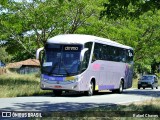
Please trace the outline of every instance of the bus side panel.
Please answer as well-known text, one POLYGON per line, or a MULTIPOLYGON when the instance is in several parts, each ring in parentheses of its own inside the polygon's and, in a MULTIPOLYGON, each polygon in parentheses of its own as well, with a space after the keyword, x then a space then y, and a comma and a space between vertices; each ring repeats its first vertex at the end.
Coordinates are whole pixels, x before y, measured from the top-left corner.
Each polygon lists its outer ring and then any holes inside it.
POLYGON ((96 87, 95 85, 96 90, 109 90, 118 89, 120 84, 120 80, 123 79, 124 79, 124 89, 129 88, 132 86, 132 71, 131 66, 130 66, 126 63, 124 63, 108 61, 97 60, 89 65, 88 69, 81 74, 82 78, 81 76, 80 87, 80 91, 87 91, 89 88, 89 82, 90 82, 92 78, 94 78, 96 82, 96 87))
POLYGON ((131 64, 126 64, 125 72, 125 76, 126 84, 125 83, 124 88, 128 88, 132 87, 132 83, 133 73, 133 65, 131 64))
MULTIPOLYGON (((98 60, 90 64, 89 69, 90 73, 87 75, 91 76, 94 76, 96 80, 96 88, 98 85, 98 90, 104 90, 109 89, 107 90, 118 89, 119 87, 120 81, 123 77, 124 79, 124 84, 125 88, 127 88, 131 87, 132 80, 127 78, 128 75, 127 75, 129 71, 126 71, 129 69, 126 69, 126 63, 115 62, 107 61, 98 60)), ((130 76, 129 78, 131 78, 130 76)))
POLYGON ((90 71, 92 70, 88 69, 82 73, 81 76, 80 85, 79 83, 80 87, 79 85, 80 90, 79 88, 80 91, 85 91, 89 90, 89 84, 92 79, 93 78, 97 80, 99 79, 99 72, 95 71, 90 71))
POLYGON ((119 88, 120 81, 121 79, 124 75, 124 63, 120 63, 107 61, 99 61, 99 64, 100 62, 103 69, 101 69, 100 76, 100 81, 104 81, 101 83, 103 86, 107 86, 105 87, 103 87, 109 90, 115 89, 119 88))

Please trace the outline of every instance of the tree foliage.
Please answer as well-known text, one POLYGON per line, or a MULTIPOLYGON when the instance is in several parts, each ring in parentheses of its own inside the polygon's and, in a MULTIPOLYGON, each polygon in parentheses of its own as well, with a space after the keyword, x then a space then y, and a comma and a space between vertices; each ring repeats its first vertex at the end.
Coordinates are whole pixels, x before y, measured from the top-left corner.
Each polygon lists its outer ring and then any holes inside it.
POLYGON ((4 61, 2 62, 7 63, 11 60, 12 56, 10 55, 6 52, 6 48, 4 47, 0 47, 0 61, 4 61))
POLYGON ((138 19, 130 20, 124 18, 122 19, 118 19, 113 21, 107 22, 108 26, 105 32, 106 34, 107 32, 106 36, 111 39, 119 42, 133 47, 134 49, 134 54, 135 70, 140 72, 144 71, 151 72, 151 63, 156 61, 156 63, 160 63, 160 39, 160 23, 159 25, 160 19, 160 10, 154 13, 150 11, 145 13, 146 14, 141 15, 138 19))
POLYGON ((146 71, 150 71, 151 67, 151 64, 160 63, 160 25, 160 19, 159 0, 128 0, 124 1, 120 0, 66 0, 36 0, 28 2, 24 0, 20 2, 16 2, 13 0, 5 0, 0 2, 0 40, 7 40, 6 46, 8 53, 13 55, 12 61, 17 61, 26 59, 31 58, 35 58, 35 52, 37 48, 41 47, 45 44, 47 39, 59 34, 88 34, 108 38, 123 44, 128 45, 134 48, 134 54, 135 70, 141 72, 142 70, 146 71), (101 17, 100 15, 104 16, 106 17, 101 17))
POLYGON ((129 18, 133 18, 138 17, 143 14, 149 11, 153 11, 153 12, 160 9, 160 1, 158 0, 108 0, 108 1, 104 3, 104 6, 105 10, 101 11, 101 17, 106 16, 113 19, 122 18, 126 17, 129 18))
POLYGON ((4 6, 7 12, 2 12, 2 13, 0 17, 1 21, 0 25, 1 27, 0 33, 2 34, 0 39, 4 39, 8 41, 8 45, 7 49, 9 53, 15 54, 15 60, 18 59, 24 59, 30 57, 34 57, 36 49, 44 45, 47 39, 58 34, 62 34, 75 33, 78 28, 84 24, 89 17, 93 15, 94 12, 91 7, 87 4, 85 4, 92 1, 90 0, 91 1, 83 0, 84 1, 78 0, 70 2, 66 1, 60 3, 56 0, 44 0, 46 1, 36 0, 38 1, 26 2, 28 1, 16 2, 12 2, 7 4, 7 6, 4 6))

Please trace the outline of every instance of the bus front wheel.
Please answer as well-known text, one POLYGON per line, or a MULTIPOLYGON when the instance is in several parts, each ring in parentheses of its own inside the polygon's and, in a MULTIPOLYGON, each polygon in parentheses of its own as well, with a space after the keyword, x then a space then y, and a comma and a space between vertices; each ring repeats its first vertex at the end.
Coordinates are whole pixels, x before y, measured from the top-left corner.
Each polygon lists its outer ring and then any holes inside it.
POLYGON ((118 88, 118 93, 122 93, 123 91, 124 85, 122 80, 121 79, 119 90, 118 88))
POLYGON ((88 96, 92 96, 94 91, 94 84, 92 80, 89 85, 89 90, 84 92, 86 93, 85 94, 88 96))

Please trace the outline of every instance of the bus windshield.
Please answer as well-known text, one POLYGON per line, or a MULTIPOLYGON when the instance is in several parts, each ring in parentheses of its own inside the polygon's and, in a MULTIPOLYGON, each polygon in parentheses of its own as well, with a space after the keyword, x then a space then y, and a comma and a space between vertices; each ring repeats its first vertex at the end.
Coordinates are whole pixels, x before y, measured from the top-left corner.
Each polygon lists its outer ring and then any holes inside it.
POLYGON ((50 44, 46 44, 45 49, 45 51, 43 57, 42 70, 42 74, 45 74, 57 76, 70 76, 78 74, 80 71, 80 54, 82 47, 82 45, 68 45, 50 44))

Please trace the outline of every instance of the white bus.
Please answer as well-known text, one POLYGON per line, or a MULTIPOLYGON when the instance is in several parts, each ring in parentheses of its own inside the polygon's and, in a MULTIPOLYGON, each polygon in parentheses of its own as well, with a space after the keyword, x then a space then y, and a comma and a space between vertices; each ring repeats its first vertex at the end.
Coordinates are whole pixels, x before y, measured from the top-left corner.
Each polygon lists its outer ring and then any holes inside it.
POLYGON ((109 90, 113 92, 121 93, 125 89, 132 87, 133 63, 133 48, 129 47, 107 39, 89 35, 71 34, 65 34, 63 35, 59 35, 52 38, 48 39, 44 48, 38 48, 36 58, 41 60, 41 89, 46 90, 53 90, 55 95, 61 95, 63 91, 84 91, 84 93, 90 96, 99 91, 104 90, 109 90))

